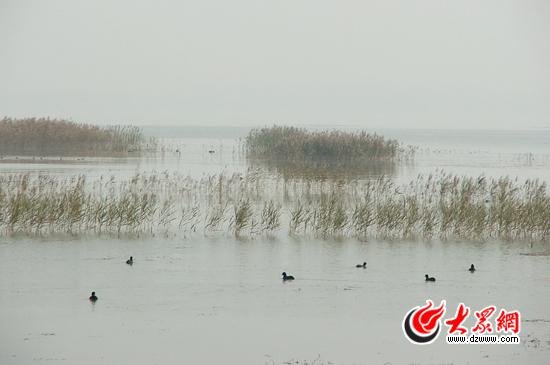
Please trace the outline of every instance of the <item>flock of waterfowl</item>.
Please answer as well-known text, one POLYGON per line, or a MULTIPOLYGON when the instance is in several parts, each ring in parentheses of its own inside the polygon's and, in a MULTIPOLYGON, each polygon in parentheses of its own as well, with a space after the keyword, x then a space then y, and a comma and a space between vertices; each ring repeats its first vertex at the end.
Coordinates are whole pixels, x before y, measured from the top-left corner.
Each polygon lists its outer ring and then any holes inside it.
MULTIPOLYGON (((287 275, 287 273, 283 271, 282 276, 283 281, 295 280, 295 276, 287 275)), ((427 274, 425 274, 425 281, 428 282, 434 282, 437 280, 433 277, 431 277, 427 274)), ((98 297, 97 297, 95 292, 92 292, 90 298, 89 296, 89 300, 93 302, 97 301, 98 297)), ((366 268, 367 266, 367 262, 363 262, 363 264, 358 264, 357 263, 356 268, 366 268)), ((126 261, 126 264, 131 265, 133 265, 133 256, 129 256, 131 257, 126 261)), ((476 271, 474 264, 471 264, 471 266, 468 270, 473 273, 475 271, 476 271)))
MULTIPOLYGON (((283 281, 291 280, 295 280, 294 276, 290 276, 285 273, 287 272, 283 272, 282 275, 283 281)), ((431 277, 427 274, 425 274, 425 281, 430 282, 434 282, 437 280, 433 277, 431 277)), ((356 268, 366 268, 367 264, 367 262, 362 263, 364 264, 358 264, 357 263, 356 268)), ((471 264, 471 266, 468 270, 473 273, 476 270, 474 264, 471 264)))

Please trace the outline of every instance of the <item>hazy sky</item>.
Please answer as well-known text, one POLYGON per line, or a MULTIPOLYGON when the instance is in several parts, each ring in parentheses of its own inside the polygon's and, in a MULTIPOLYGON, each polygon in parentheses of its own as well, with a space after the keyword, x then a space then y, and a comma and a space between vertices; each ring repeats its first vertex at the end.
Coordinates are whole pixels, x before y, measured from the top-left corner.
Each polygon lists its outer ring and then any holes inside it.
POLYGON ((391 1, 255 0, 212 1, 165 0, 161 1, 111 0, 76 1, 72 0, 0 0, 0 117, 48 116, 95 124, 135 124, 232 125, 259 126, 277 124, 299 125, 316 124, 406 128, 550 128, 550 1, 511 0, 482 1, 452 0, 391 1))

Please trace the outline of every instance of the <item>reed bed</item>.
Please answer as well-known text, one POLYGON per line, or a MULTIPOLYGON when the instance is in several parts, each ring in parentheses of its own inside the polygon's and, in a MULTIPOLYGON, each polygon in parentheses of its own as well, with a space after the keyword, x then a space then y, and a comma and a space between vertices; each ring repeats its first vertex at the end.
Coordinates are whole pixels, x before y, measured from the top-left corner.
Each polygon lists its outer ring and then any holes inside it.
POLYGON ((320 162, 336 162, 340 164, 368 160, 391 160, 399 158, 411 158, 414 154, 415 148, 403 148, 397 140, 386 139, 382 136, 377 134, 369 134, 364 131, 360 131, 356 133, 350 133, 339 131, 310 132, 305 129, 288 126, 275 126, 268 128, 253 129, 245 139, 245 148, 247 155, 251 158, 269 159, 281 161, 320 162))
POLYGON ((206 235, 223 234, 247 237, 283 234, 319 237, 347 237, 365 240, 372 238, 418 239, 444 239, 461 238, 473 240, 502 239, 513 241, 547 241, 550 237, 550 199, 546 184, 536 180, 519 181, 505 177, 490 179, 483 177, 462 177, 442 172, 419 176, 409 184, 399 186, 386 177, 374 180, 344 179, 337 180, 289 179, 259 168, 251 168, 243 174, 208 175, 199 180, 188 176, 164 173, 137 174, 129 181, 117 181, 113 178, 88 182, 83 175, 61 180, 51 175, 7 174, 0 176, 0 230, 5 234, 45 235, 58 233, 81 234, 180 234, 187 235, 201 233, 206 235))
POLYGON ((157 148, 157 138, 146 137, 138 127, 132 126, 110 126, 102 127, 74 122, 60 119, 38 118, 14 119, 6 117, 0 121, 0 153, 8 154, 45 155, 53 154, 60 155, 107 155, 115 153, 119 154, 130 151, 140 151, 155 152, 157 148))

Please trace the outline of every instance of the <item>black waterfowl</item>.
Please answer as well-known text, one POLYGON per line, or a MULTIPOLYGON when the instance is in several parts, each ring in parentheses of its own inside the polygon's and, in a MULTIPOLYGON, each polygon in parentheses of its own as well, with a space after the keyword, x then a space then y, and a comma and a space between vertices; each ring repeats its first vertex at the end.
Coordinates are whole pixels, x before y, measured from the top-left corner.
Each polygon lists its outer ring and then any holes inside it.
POLYGON ((131 265, 133 265, 133 256, 130 256, 130 259, 126 261, 126 264, 131 265))
POLYGON ((474 264, 471 264, 471 266, 468 270, 473 273, 473 272, 477 270, 475 269, 474 264))
POLYGON ((94 302, 98 300, 98 297, 97 297, 95 292, 92 292, 90 297, 89 298, 90 301, 94 302))
POLYGON ((287 275, 286 272, 283 272, 282 275, 284 281, 289 280, 294 280, 296 279, 292 276, 287 275))
POLYGON ((434 282, 437 280, 433 277, 429 277, 429 276, 427 273, 425 276, 425 280, 428 281, 434 282))
POLYGON ((356 268, 366 268, 367 262, 362 263, 364 264, 360 264, 356 265, 356 268))

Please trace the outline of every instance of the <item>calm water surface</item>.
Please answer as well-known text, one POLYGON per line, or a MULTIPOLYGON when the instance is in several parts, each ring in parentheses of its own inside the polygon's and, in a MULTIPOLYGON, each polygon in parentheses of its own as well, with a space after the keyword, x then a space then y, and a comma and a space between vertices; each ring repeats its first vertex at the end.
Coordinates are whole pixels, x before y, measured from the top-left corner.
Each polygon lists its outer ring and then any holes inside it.
MULTIPOLYGON (((248 240, 198 235, 187 237, 53 237, 0 236, 0 364, 282 364, 288 362, 330 364, 549 364, 550 356, 550 248, 543 244, 457 241, 441 242, 327 240, 281 236, 248 240), (489 306, 521 312, 521 345, 447 345, 443 332, 432 345, 413 346, 402 333, 403 316, 414 307, 425 305, 427 299, 448 304, 445 319, 451 318, 460 302, 477 311, 489 306), (282 282, 280 275, 284 271, 297 278, 294 282, 282 282), (95 290, 100 300, 93 304, 86 298, 95 290), (437 283, 425 283, 425 273, 437 277, 437 283), (472 262, 479 270, 472 274, 466 270, 472 262), (131 267, 124 262, 133 255, 136 263, 131 267), (367 269, 354 268, 367 260, 367 269)), ((381 133, 422 147, 416 162, 396 169, 395 180, 404 182, 421 174, 441 169, 461 175, 513 176, 549 181, 550 133, 497 134, 500 144, 492 134, 429 131, 405 132, 381 133)), ((200 130, 191 138, 172 138, 164 155, 157 158, 33 160, 28 158, 4 158, 0 164, 0 173, 45 172, 66 176, 83 173, 92 180, 103 175, 124 179, 138 172, 186 171, 195 176, 245 170, 246 163, 238 154, 238 141, 224 138, 201 138, 200 130)), ((470 329, 476 324, 473 312, 464 325, 470 329)))
MULTIPOLYGON (((0 364, 52 363, 85 364, 157 363, 162 364, 245 364, 282 363, 291 359, 313 361, 319 354, 324 361, 338 364, 483 363, 506 364, 518 363, 547 364, 550 357, 548 311, 550 280, 548 247, 493 242, 481 243, 457 242, 371 242, 276 239, 243 240, 198 237, 191 239, 169 238, 111 239, 88 238, 72 239, 57 237, 42 239, 3 237, 0 242, 0 324, 0 364), (405 339, 401 327, 403 316, 416 305, 424 305, 429 298, 438 304, 445 299, 451 316, 461 301, 476 311, 491 305, 520 312, 523 319, 521 334, 524 343, 520 345, 447 345, 442 336, 429 346, 414 346, 405 339), (282 282, 280 275, 283 270, 295 276, 295 282, 282 282), (436 276, 436 284, 424 282, 424 272, 436 276), (100 299, 93 305, 87 299, 93 289, 100 299), (473 274, 466 270, 474 261, 479 270, 473 274), (124 264, 129 255, 134 255, 134 266, 124 264), (367 269, 354 268, 364 260, 368 261, 367 269)), ((466 322, 467 328, 475 325, 473 315, 466 322)))

